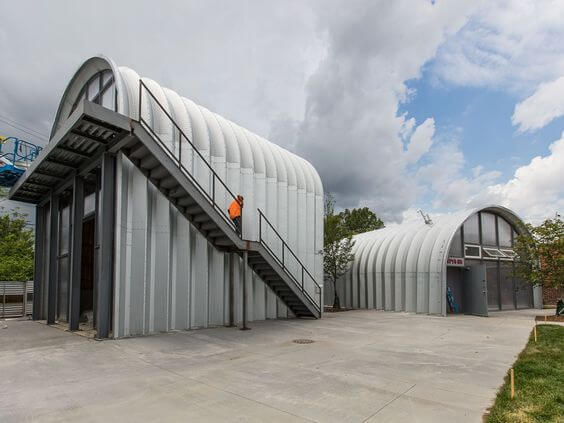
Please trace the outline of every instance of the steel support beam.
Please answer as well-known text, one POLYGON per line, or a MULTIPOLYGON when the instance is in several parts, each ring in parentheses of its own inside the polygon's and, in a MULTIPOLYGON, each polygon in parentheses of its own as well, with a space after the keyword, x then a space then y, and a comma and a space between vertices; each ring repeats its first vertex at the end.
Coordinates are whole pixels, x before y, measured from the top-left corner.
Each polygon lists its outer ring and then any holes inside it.
POLYGON ((234 271, 236 256, 233 252, 228 255, 229 259, 229 326, 234 326, 235 322, 234 313, 235 304, 234 303, 234 271))
POLYGON ((73 189, 71 241, 71 258, 70 281, 70 301, 69 324, 69 328, 74 331, 79 329, 80 305, 81 270, 82 246, 83 217, 84 213, 84 181, 82 177, 75 175, 73 183, 73 189))
POLYGON ((99 257, 99 267, 97 283, 97 309, 96 314, 97 322, 97 338, 106 338, 109 336, 111 320, 113 277, 113 258, 115 214, 115 169, 116 163, 115 156, 109 153, 104 153, 102 160, 101 171, 101 203, 99 209, 99 218, 96 223, 99 227, 100 240, 99 257))
POLYGON ((49 271, 48 292, 47 323, 51 324, 55 323, 56 313, 56 300, 58 280, 58 262, 57 258, 58 254, 59 222, 59 197, 54 193, 52 192, 50 202, 50 219, 49 242, 49 271))
POLYGON ((33 312, 32 316, 33 320, 39 320, 42 316, 42 297, 43 293, 42 288, 44 284, 43 276, 44 262, 44 248, 43 250, 45 232, 44 207, 36 207, 35 229, 34 274, 33 312))
POLYGON ((243 254, 243 258, 242 281, 242 320, 242 324, 240 328, 242 330, 246 330, 250 329, 247 325, 247 285, 246 281, 247 277, 248 257, 248 251, 244 249, 243 254))

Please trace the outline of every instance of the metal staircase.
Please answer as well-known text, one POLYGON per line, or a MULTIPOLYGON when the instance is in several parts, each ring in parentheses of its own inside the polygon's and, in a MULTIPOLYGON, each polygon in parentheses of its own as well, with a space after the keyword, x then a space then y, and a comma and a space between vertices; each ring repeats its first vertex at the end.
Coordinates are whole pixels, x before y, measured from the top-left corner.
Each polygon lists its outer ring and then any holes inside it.
POLYGON ((175 121, 144 83, 140 80, 138 120, 131 121, 131 135, 121 140, 120 149, 194 226, 219 250, 241 254, 247 252, 249 266, 275 293, 297 317, 321 318, 321 288, 307 269, 283 239, 261 210, 259 210, 259 241, 244 240, 237 232, 227 213, 227 205, 236 198, 210 163, 192 143, 175 121), (152 124, 148 122, 144 110, 160 110, 169 122, 166 135, 159 134, 152 124), (190 155, 190 160, 186 160, 186 154, 190 155), (147 102, 154 106, 149 109, 147 102))
POLYGON ((227 206, 236 197, 210 163, 192 143, 172 117, 144 83, 140 80, 138 119, 132 119, 86 100, 79 104, 27 171, 13 186, 10 194, 12 199, 33 203, 38 203, 50 193, 59 191, 72 184, 72 175, 79 174, 85 175, 94 168, 102 155, 122 151, 214 247, 221 251, 234 253, 248 259, 249 266, 275 293, 297 317, 321 318, 321 289, 310 273, 260 209, 258 241, 245 240, 238 233, 227 212, 227 206), (167 123, 156 129, 152 122, 151 110, 159 110, 159 118, 164 118, 167 123))

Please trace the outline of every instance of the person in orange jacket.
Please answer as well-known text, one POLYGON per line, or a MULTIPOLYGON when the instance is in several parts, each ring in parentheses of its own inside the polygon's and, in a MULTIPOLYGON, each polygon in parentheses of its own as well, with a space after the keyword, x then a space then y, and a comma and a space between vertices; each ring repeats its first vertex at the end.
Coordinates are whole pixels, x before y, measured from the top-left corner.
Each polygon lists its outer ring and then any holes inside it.
POLYGON ((241 235, 242 231, 242 226, 241 217, 242 209, 244 205, 244 199, 242 195, 237 195, 237 199, 233 200, 228 209, 230 219, 232 220, 235 225, 238 234, 241 235))

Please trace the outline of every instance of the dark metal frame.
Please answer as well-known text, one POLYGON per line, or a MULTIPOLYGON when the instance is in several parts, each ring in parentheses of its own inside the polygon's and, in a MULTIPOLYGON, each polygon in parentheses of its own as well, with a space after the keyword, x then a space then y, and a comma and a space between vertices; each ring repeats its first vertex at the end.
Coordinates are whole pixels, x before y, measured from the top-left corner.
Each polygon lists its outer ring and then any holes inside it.
POLYGON ((242 229, 240 234, 235 224, 229 217, 225 210, 217 204, 215 192, 216 190, 216 180, 229 194, 234 201, 236 197, 215 171, 212 166, 185 134, 170 114, 157 99, 141 79, 139 82, 138 115, 138 121, 144 128, 148 130, 161 147, 170 156, 177 166, 191 181, 219 213, 225 221, 229 223, 242 240, 242 229), (146 121, 142 114, 143 90, 147 93, 152 100, 167 117, 178 132, 178 156, 174 153, 153 129, 151 124, 146 121), (184 140, 191 147, 193 151, 202 161, 212 174, 211 186, 211 194, 205 189, 182 163, 182 141, 184 140))
POLYGON ((278 262, 300 290, 316 307, 320 312, 322 305, 322 291, 320 285, 318 284, 310 273, 293 251, 284 240, 260 209, 257 209, 259 214, 259 241, 278 262), (263 220, 276 235, 282 246, 281 254, 281 258, 274 252, 262 235, 263 220), (285 251, 286 249, 301 267, 301 284, 295 277, 285 264, 285 251), (315 286, 315 288, 319 290, 319 295, 320 300, 318 308, 316 302, 305 289, 304 282, 304 277, 306 273, 313 282, 315 286))

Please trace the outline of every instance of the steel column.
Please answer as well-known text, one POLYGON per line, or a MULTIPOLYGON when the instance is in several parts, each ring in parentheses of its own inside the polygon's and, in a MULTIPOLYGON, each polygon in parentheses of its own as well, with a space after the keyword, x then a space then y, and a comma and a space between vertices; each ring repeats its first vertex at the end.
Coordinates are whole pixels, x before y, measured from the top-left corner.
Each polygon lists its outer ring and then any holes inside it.
POLYGON ((234 326, 234 311, 235 307, 234 300, 234 269, 236 256, 234 253, 230 253, 229 256, 229 326, 234 326))
POLYGON ((113 276, 113 258, 115 214, 115 171, 116 161, 115 156, 109 153, 105 153, 102 158, 101 173, 101 185, 99 218, 96 223, 99 227, 100 241, 97 286, 97 308, 96 312, 97 322, 97 338, 107 338, 109 335, 111 320, 113 276))
POLYGON ((56 299, 58 276, 58 259, 57 261, 58 251, 59 225, 59 199, 57 195, 52 192, 50 202, 50 220, 49 243, 49 270, 48 293, 48 299, 47 322, 49 324, 55 323, 56 311, 56 299))
POLYGON ((70 297, 69 326, 70 330, 79 330, 80 306, 81 266, 82 252, 82 239, 84 206, 84 181, 82 177, 75 175, 73 183, 73 191, 71 241, 70 297))
POLYGON ((44 266, 44 258, 43 239, 45 235, 44 208, 43 206, 36 207, 35 230, 34 273, 33 311, 32 316, 33 320, 39 320, 42 316, 42 287, 44 284, 43 272, 44 266))
POLYGON ((243 258, 242 281, 242 311, 242 325, 239 329, 244 330, 250 329, 247 326, 247 288, 246 279, 248 263, 248 251, 244 249, 243 254, 243 258))

